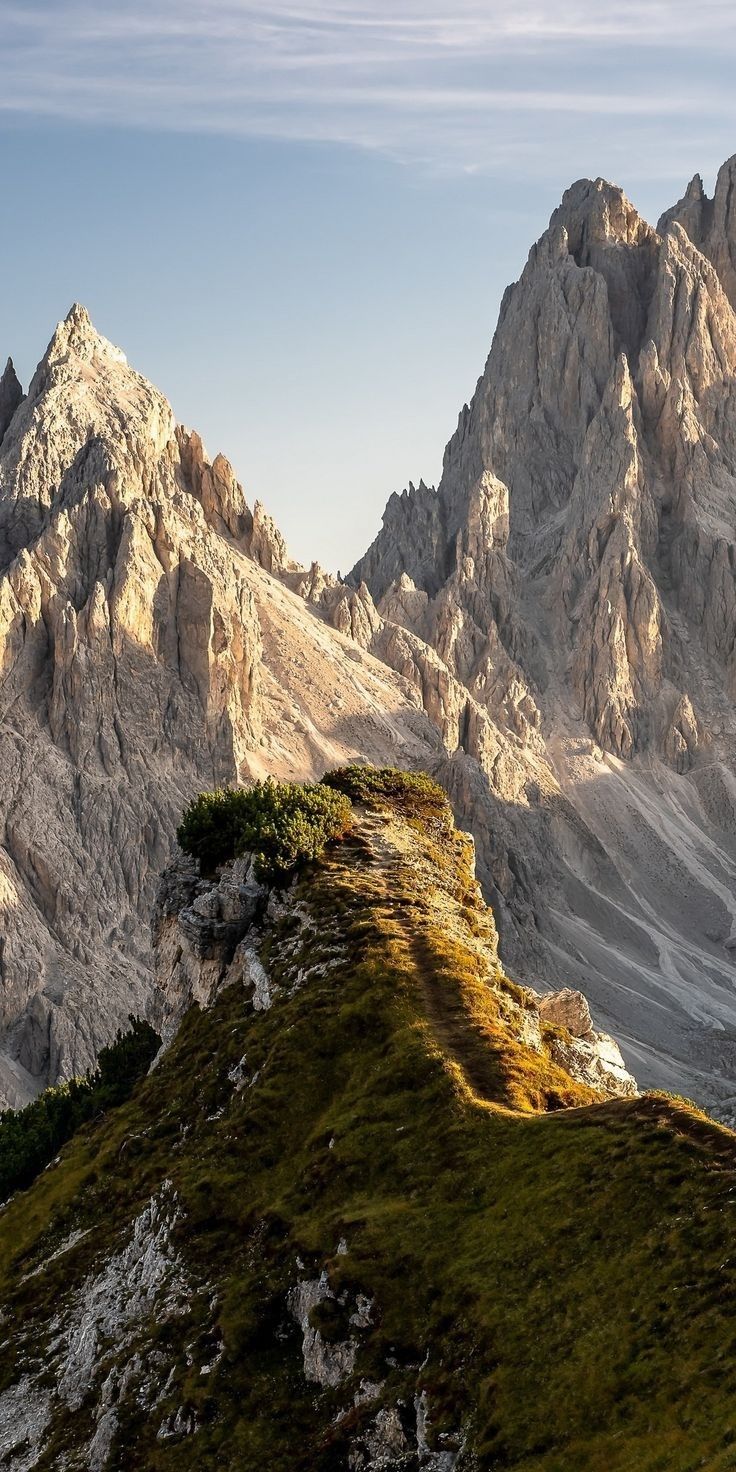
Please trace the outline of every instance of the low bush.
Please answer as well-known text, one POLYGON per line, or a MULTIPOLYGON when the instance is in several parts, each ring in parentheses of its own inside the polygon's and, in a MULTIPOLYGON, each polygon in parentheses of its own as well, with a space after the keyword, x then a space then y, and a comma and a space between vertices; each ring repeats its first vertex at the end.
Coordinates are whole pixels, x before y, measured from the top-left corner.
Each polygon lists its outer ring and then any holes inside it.
POLYGON ((183 850, 199 860, 202 874, 211 874, 221 865, 246 852, 255 854, 256 877, 268 883, 283 882, 302 864, 319 857, 327 842, 342 837, 351 825, 351 804, 344 794, 319 784, 278 783, 267 779, 248 788, 218 790, 202 794, 188 806, 177 833, 178 842, 183 850))
POLYGON ((15 1191, 29 1186, 83 1123, 108 1109, 124 1102, 130 1095, 136 1082, 146 1073, 160 1045, 160 1039, 147 1022, 130 1017, 131 1027, 126 1034, 119 1033, 114 1043, 101 1051, 96 1071, 86 1076, 73 1079, 46 1090, 36 1099, 19 1111, 6 1110, 0 1113, 0 1203, 15 1191))
POLYGON ((328 772, 322 780, 324 785, 347 796, 351 802, 370 807, 389 805, 405 817, 439 824, 446 828, 452 826, 452 813, 445 791, 425 772, 410 772, 388 767, 382 768, 354 764, 328 772))

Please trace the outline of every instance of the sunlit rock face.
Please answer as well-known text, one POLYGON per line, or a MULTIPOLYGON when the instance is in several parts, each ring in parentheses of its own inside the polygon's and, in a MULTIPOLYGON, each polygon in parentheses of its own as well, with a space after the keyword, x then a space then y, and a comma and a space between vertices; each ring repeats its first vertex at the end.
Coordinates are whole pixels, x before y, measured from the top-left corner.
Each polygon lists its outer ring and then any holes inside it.
POLYGON ((170 404, 93 327, 85 310, 76 305, 57 329, 24 398, 11 365, 0 381, 0 926, 0 1101, 18 1104, 47 1082, 85 1070, 130 1014, 150 1011, 152 992, 148 915, 184 802, 197 790, 265 774, 308 777, 353 756, 431 765, 441 741, 406 683, 347 642, 272 573, 314 590, 331 581, 295 568, 273 523, 258 503, 252 509, 225 457, 209 460, 198 436, 175 424, 170 404))
POLYGON ((733 159, 722 168, 711 200, 698 176, 654 230, 619 189, 603 180, 580 181, 567 191, 518 281, 506 291, 486 367, 448 445, 437 491, 422 486, 390 499, 379 535, 348 581, 366 585, 386 619, 426 641, 470 698, 458 723, 460 743, 478 760, 481 774, 453 773, 456 804, 471 807, 485 884, 496 899, 506 963, 531 980, 534 968, 558 985, 579 984, 623 1044, 640 1077, 712 1099, 736 1097, 736 1051, 732 1045, 736 900, 734 663, 736 647, 736 222, 733 159), (496 797, 506 799, 498 820, 489 816, 496 797))

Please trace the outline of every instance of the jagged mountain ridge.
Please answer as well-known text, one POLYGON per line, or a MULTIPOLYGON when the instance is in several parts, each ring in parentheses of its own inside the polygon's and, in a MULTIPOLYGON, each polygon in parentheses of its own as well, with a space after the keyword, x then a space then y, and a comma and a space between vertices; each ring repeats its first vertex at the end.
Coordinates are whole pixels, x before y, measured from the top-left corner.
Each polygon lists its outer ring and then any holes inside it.
MULTIPOLYGON (((620 189, 601 180, 579 182, 568 191, 516 284, 505 295, 491 353, 470 407, 465 407, 445 454, 442 480, 436 494, 423 486, 389 502, 383 530, 350 579, 364 579, 380 601, 404 575, 434 600, 470 556, 478 564, 466 537, 479 507, 491 502, 497 545, 507 556, 477 578, 504 644, 542 687, 547 670, 534 660, 534 627, 520 626, 518 579, 535 582, 555 570, 549 600, 561 606, 564 656, 574 643, 573 690, 601 746, 619 755, 666 742, 675 687, 692 677, 662 596, 672 592, 683 614, 701 629, 705 652, 729 662, 734 644, 733 609, 723 556, 733 524, 735 442, 731 385, 736 365, 736 317, 725 285, 679 222, 682 216, 714 262, 730 259, 728 234, 721 242, 716 222, 734 229, 727 205, 736 164, 732 160, 719 173, 707 246, 688 209, 693 190, 660 220, 661 237, 641 219, 620 189), (616 584, 610 627, 597 626, 592 616, 616 584), (611 665, 595 665, 606 639, 611 644, 611 665)), ((674 743, 682 765, 688 762, 687 746, 674 743)), ((546 661, 554 652, 553 641, 545 640, 546 661)), ((425 623, 436 644, 442 633, 425 623)))
MULTIPOLYGON (((95 331, 84 309, 76 306, 57 330, 25 396, 9 366, 0 395, 5 425, 0 445, 0 731, 2 847, 0 854, 0 1096, 17 1105, 48 1082, 86 1070, 130 1013, 146 1013, 152 996, 149 918, 157 882, 185 801, 200 789, 264 774, 305 777, 354 755, 429 767, 443 756, 441 742, 409 686, 326 623, 267 569, 287 562, 283 541, 261 506, 250 509, 227 461, 208 462, 197 435, 177 426, 168 402, 95 331)), ((300 576, 314 594, 323 576, 315 569, 300 576)))
MULTIPOLYGON (((736 1072, 733 952, 736 939, 736 725, 733 703, 736 632, 736 322, 733 266, 736 224, 731 204, 736 159, 721 168, 712 202, 697 178, 654 230, 614 184, 583 180, 568 190, 517 283, 506 291, 485 371, 448 444, 438 491, 423 486, 390 498, 379 535, 348 581, 367 585, 382 613, 428 640, 480 708, 520 741, 519 770, 534 752, 538 771, 525 773, 523 802, 546 809, 548 821, 522 841, 520 875, 491 853, 507 964, 529 976, 530 948, 513 914, 514 898, 540 943, 537 973, 576 976, 650 1079, 656 1052, 671 1051, 683 1086, 694 1063, 706 1077, 691 1081, 698 1096, 729 1095, 736 1072), (539 793, 539 760, 548 773, 539 793)), ((458 738, 488 772, 488 760, 464 730, 458 738)))
POLYGON ((563 1028, 546 1026, 539 1001, 509 982, 498 962, 494 921, 478 894, 468 836, 453 833, 444 801, 394 783, 354 807, 351 831, 292 885, 254 897, 248 861, 205 884, 180 863, 162 885, 156 947, 163 985, 186 990, 199 994, 167 1051, 127 1104, 81 1130, 56 1163, 0 1211, 0 1293, 6 1334, 0 1392, 0 1454, 16 1472, 57 1468, 235 1469, 469 1472, 480 1467, 658 1472, 731 1465, 734 1380, 729 1284, 734 1276, 728 1203, 734 1193, 734 1136, 693 1111, 656 1097, 603 1099, 567 1071, 576 1043, 563 1028))

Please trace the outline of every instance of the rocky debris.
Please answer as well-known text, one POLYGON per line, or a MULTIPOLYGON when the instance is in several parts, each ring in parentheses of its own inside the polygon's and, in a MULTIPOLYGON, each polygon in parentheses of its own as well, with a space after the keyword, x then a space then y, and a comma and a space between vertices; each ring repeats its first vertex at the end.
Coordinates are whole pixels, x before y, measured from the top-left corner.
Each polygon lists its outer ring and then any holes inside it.
POLYGON ((555 1037, 548 1043, 552 1057, 575 1078, 614 1097, 635 1097, 638 1093, 636 1081, 626 1067, 618 1045, 610 1036, 594 1029, 588 1002, 582 993, 569 987, 544 995, 538 1000, 537 1005, 541 1020, 565 1031, 570 1037, 555 1037))
POLYGON ((87 1450, 85 1465, 95 1472, 107 1468, 119 1422, 119 1409, 132 1394, 138 1406, 150 1410, 164 1392, 169 1369, 164 1356, 150 1353, 145 1360, 134 1351, 136 1337, 154 1312, 159 1323, 189 1314, 191 1287, 170 1241, 178 1205, 167 1181, 133 1221, 127 1242, 86 1278, 79 1292, 68 1295, 68 1305, 48 1324, 49 1340, 40 1359, 35 1344, 26 1357, 33 1369, 0 1393, 0 1450, 7 1465, 17 1472, 37 1466, 59 1410, 78 1412, 93 1394, 95 1430, 87 1450))

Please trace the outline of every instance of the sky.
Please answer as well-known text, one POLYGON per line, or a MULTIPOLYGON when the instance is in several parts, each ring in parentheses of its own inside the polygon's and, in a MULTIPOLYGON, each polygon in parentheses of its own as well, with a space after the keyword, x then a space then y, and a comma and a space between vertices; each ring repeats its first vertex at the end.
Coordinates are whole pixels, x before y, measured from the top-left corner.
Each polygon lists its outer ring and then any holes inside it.
POLYGON ((567 185, 582 176, 614 178, 652 223, 698 170, 711 191, 718 166, 736 150, 736 9, 731 0, 553 0, 158 0, 0 0, 0 184, 0 354, 11 354, 26 383, 59 318, 79 299, 97 324, 170 399, 178 419, 199 430, 211 455, 220 450, 230 458, 251 502, 259 497, 274 515, 296 557, 346 572, 375 535, 387 497, 413 480, 438 481, 444 445, 484 366, 501 299, 567 185))

